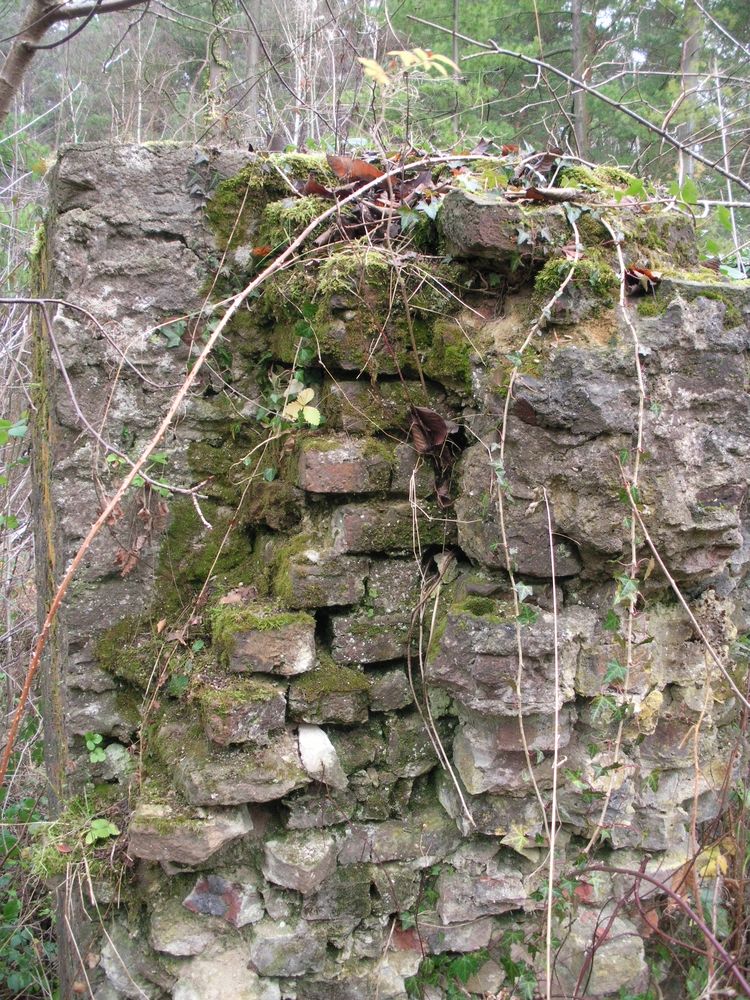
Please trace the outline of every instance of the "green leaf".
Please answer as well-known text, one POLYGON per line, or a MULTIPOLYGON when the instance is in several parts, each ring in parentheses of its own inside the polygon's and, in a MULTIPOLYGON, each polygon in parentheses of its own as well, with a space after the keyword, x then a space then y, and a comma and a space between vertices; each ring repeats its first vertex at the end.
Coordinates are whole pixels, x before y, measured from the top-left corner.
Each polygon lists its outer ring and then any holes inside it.
POLYGON ((608 661, 603 683, 610 685, 615 684, 620 684, 624 682, 627 676, 627 668, 615 660, 608 661))
POLYGON ((202 639, 197 639, 192 643, 191 648, 192 652, 197 653, 204 649, 205 645, 205 641, 202 639))
POLYGON ((523 604, 517 617, 518 623, 522 625, 532 625, 538 620, 538 612, 530 606, 523 604))
POLYGON ((732 216, 730 210, 724 205, 717 206, 717 220, 724 230, 731 233, 732 231, 732 216))
POLYGON ((686 204, 693 205, 697 204, 699 192, 696 184, 690 177, 684 182, 680 191, 681 200, 686 204))
POLYGON ((404 911, 399 914, 399 919, 403 930, 407 930, 415 926, 416 922, 414 917, 409 911, 404 911))
POLYGON ((169 696, 176 698, 181 697, 187 689, 189 684, 189 677, 186 675, 177 675, 170 678, 166 689, 169 696))
POLYGON ((270 483, 270 482, 274 481, 278 474, 278 470, 274 467, 266 467, 263 471, 262 476, 265 481, 270 483))
POLYGON ((16 515, 0 515, 0 528, 3 528, 7 530, 15 530, 19 525, 19 520, 16 515))
POLYGON ((609 609, 603 623, 603 627, 605 631, 614 632, 618 632, 620 627, 620 621, 616 613, 613 609, 609 609))

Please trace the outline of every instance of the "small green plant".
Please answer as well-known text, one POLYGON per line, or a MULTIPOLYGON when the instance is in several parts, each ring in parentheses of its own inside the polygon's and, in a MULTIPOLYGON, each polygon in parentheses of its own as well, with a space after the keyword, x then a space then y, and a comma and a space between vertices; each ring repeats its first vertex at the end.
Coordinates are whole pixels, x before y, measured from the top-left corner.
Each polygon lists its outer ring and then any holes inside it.
POLYGON ((469 994, 465 987, 471 978, 489 958, 489 953, 484 949, 471 953, 458 955, 446 954, 424 958, 416 975, 406 980, 405 984, 408 997, 421 998, 424 992, 425 985, 441 989, 446 1000, 464 1000, 469 994))
POLYGON ((102 745, 103 739, 101 734, 93 732, 87 732, 84 737, 86 747, 89 757, 90 763, 100 763, 106 760, 106 755, 102 745))
POLYGON ((88 832, 84 835, 84 843, 89 846, 94 845, 98 845, 112 837, 119 836, 120 832, 119 828, 110 821, 104 818, 93 818, 90 823, 88 832))

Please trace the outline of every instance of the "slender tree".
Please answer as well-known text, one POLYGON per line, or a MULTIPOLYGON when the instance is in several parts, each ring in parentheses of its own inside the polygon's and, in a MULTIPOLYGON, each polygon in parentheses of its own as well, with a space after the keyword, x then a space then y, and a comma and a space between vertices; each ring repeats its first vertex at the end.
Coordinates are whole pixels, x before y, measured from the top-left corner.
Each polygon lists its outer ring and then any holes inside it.
POLYGON ((38 50, 54 48, 66 42, 80 32, 98 15, 121 11, 138 7, 147 9, 149 0, 92 0, 88 2, 66 2, 60 3, 55 0, 30 0, 20 29, 13 41, 7 57, 0 71, 0 123, 4 120, 21 85, 25 74, 38 50), (52 27, 58 24, 78 22, 65 36, 45 44, 43 39, 52 27))

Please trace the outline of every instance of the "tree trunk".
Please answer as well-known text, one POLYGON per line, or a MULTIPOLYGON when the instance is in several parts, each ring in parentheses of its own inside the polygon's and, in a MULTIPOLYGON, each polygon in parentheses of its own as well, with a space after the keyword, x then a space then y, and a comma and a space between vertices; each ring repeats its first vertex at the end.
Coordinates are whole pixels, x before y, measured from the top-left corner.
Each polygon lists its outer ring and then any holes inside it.
MULTIPOLYGON (((586 92, 582 90, 576 90, 573 95, 573 104, 574 132, 578 155, 583 158, 588 158, 588 131, 589 125, 586 92)), ((585 69, 585 53, 582 14, 582 0, 572 0, 572 35, 573 57, 573 77, 578 80, 582 80, 585 69)))
POLYGON ((56 20, 54 10, 57 4, 49 0, 32 0, 21 28, 11 47, 4 64, 0 70, 0 122, 2 122, 10 110, 14 98, 19 89, 25 73, 36 51, 35 47, 41 40, 47 31, 56 20))
MULTIPOLYGON (((688 94, 695 89, 695 78, 692 74, 697 71, 700 42, 701 15, 693 0, 686 0, 683 35, 684 39, 681 58, 680 71, 682 75, 682 94, 688 94)), ((694 130, 695 100, 693 96, 687 96, 684 101, 685 120, 676 130, 678 136, 686 145, 690 145, 690 138, 694 130)), ((694 174, 695 161, 689 154, 681 151, 679 161, 679 181, 680 185, 694 174)))
POLYGON ((46 32, 56 23, 87 19, 95 15, 117 12, 142 5, 146 0, 104 0, 98 3, 93 2, 68 5, 63 9, 57 0, 30 0, 21 28, 14 39, 7 57, 0 71, 0 124, 4 120, 10 110, 14 98, 21 86, 25 74, 46 32))

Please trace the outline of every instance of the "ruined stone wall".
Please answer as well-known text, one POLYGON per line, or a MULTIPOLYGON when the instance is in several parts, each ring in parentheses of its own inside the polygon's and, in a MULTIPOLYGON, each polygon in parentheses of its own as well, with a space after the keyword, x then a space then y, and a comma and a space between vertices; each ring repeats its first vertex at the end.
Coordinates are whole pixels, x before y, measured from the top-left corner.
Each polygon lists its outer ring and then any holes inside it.
MULTIPOLYGON (((458 976, 479 996, 544 968, 540 927, 557 736, 557 871, 567 874, 594 838, 599 862, 669 875, 692 853, 691 821, 715 818, 737 765, 737 695, 702 643, 637 529, 636 583, 630 581, 630 511, 619 465, 631 470, 640 410, 644 435, 637 503, 655 545, 730 676, 742 683, 728 654, 747 624, 748 290, 717 284, 708 272, 663 280, 655 297, 628 303, 646 392, 639 396, 632 331, 613 307, 618 293, 605 233, 592 218, 581 275, 555 303, 548 328, 517 354, 531 324, 565 272, 554 249, 571 239, 563 208, 510 209, 496 196, 454 192, 445 199, 440 234, 419 232, 410 248, 316 247, 241 310, 146 473, 89 552, 58 620, 47 657, 47 739, 51 781, 61 800, 61 818, 39 849, 38 864, 89 909, 77 914, 76 947, 68 943, 65 995, 192 1000, 390 1000, 411 995, 448 996, 453 956, 469 955, 458 976), (276 419, 293 370, 310 418, 276 419), (428 450, 412 430, 413 406, 446 438, 428 450), (429 979, 418 974, 424 956, 449 956, 429 979), (96 818, 120 831, 85 844, 96 818), (545 489, 554 533, 551 554, 545 489)), ((52 339, 38 323, 36 475, 40 598, 43 606, 101 506, 157 425, 215 313, 201 309, 244 286, 263 254, 321 208, 314 198, 292 199, 288 181, 326 170, 314 157, 252 158, 243 153, 162 146, 68 148, 52 173, 52 201, 39 268, 49 305, 52 339)), ((572 997, 598 922, 627 888, 627 879, 581 874, 577 891, 561 898, 555 991, 572 997)), ((643 945, 624 909, 597 950, 584 989, 590 998, 643 989, 649 980, 643 945)), ((690 226, 680 217, 641 217, 631 208, 628 240, 687 261, 694 255, 690 226)))

